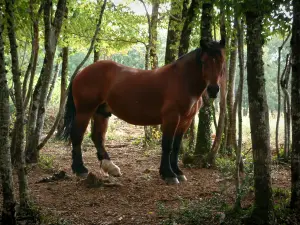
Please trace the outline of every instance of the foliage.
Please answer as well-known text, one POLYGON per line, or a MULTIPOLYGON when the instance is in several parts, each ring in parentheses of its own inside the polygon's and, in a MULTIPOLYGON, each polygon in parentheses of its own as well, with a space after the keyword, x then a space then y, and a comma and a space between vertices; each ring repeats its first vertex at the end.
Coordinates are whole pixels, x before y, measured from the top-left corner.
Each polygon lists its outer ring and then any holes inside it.
POLYGON ((46 170, 52 170, 54 167, 54 156, 50 155, 42 154, 41 153, 40 158, 38 162, 38 165, 41 169, 46 170))
POLYGON ((228 206, 225 201, 217 192, 211 198, 207 199, 203 199, 196 201, 192 201, 182 202, 179 209, 171 211, 160 204, 158 209, 160 214, 169 217, 163 221, 163 225, 170 225, 177 224, 188 225, 209 224, 213 225, 218 224, 223 221, 225 215, 222 212, 226 210, 228 206))

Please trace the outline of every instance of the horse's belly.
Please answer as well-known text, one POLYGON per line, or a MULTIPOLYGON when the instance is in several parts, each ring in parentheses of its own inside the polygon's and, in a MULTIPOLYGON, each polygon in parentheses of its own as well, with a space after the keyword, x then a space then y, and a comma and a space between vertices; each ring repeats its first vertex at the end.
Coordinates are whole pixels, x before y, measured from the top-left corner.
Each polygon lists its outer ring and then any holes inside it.
POLYGON ((116 110, 112 110, 112 113, 119 118, 127 122, 128 123, 136 125, 143 125, 141 126, 150 125, 157 125, 162 123, 161 117, 158 114, 157 116, 153 115, 150 116, 141 111, 140 112, 136 111, 135 111, 128 113, 124 113, 124 111, 122 110, 120 111, 116 110))
POLYGON ((142 103, 134 102, 135 101, 125 103, 124 101, 114 101, 112 102, 108 102, 109 107, 112 113, 119 118, 131 124, 138 125, 157 125, 162 123, 160 108, 156 107, 150 107, 142 103))

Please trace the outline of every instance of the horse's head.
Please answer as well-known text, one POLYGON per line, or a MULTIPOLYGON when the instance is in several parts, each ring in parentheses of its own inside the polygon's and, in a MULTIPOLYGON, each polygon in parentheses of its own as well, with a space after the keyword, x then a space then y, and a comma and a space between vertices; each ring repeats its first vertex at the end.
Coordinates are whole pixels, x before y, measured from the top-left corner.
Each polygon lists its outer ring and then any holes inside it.
POLYGON ((200 46, 202 50, 200 55, 200 59, 202 64, 202 75, 207 87, 207 91, 210 98, 216 98, 220 88, 219 87, 219 82, 223 74, 223 72, 225 61, 225 40, 222 39, 219 43, 214 41, 210 42, 206 42, 202 40, 200 42, 200 46))

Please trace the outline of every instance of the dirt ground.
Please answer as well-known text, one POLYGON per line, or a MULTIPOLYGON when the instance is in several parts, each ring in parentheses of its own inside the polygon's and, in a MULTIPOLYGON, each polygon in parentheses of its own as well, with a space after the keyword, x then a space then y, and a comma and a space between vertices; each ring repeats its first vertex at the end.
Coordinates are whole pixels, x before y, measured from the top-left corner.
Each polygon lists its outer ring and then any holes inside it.
MULTIPOLYGON (((121 169, 122 176, 118 178, 111 178, 112 182, 117 182, 121 186, 92 188, 87 188, 83 183, 81 179, 72 174, 70 167, 71 163, 71 156, 70 147, 66 143, 56 142, 51 142, 42 150, 41 154, 43 159, 53 161, 53 170, 43 169, 38 165, 32 166, 28 173, 29 184, 31 195, 35 202, 45 213, 58 218, 65 218, 70 224, 83 225, 106 225, 110 224, 155 225, 159 224, 164 220, 166 215, 162 215, 160 211, 161 206, 173 208, 178 207, 183 200, 199 200, 211 197, 213 193, 220 193, 224 185, 218 171, 210 169, 203 169, 183 168, 188 181, 174 186, 167 186, 160 178, 158 172, 160 157, 160 149, 150 148, 146 149, 142 148, 140 141, 143 132, 143 128, 130 125, 120 121, 115 121, 117 125, 114 124, 110 131, 106 145, 111 158, 121 169), (45 183, 37 183, 43 178, 51 175, 56 171, 62 171, 66 171, 71 179, 45 183)), ((103 176, 100 172, 95 148, 87 138, 83 145, 84 152, 83 156, 85 164, 88 169, 99 177, 103 176)), ((287 187, 289 183, 287 171, 277 169, 273 178, 274 183, 279 187, 287 187)), ((228 193, 233 192, 234 188, 233 184, 228 186, 228 193)))

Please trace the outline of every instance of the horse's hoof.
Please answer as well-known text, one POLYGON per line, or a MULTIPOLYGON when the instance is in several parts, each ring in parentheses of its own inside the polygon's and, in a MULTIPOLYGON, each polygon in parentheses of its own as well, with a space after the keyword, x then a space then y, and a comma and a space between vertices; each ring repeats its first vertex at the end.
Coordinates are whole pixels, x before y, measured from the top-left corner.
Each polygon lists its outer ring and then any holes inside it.
POLYGON ((169 177, 171 178, 166 178, 164 179, 167 185, 175 185, 179 184, 179 180, 175 177, 169 177))
POLYGON ((85 178, 88 176, 88 173, 76 173, 77 178, 78 177, 85 178))
POLYGON ((110 160, 105 160, 107 159, 103 160, 102 161, 100 165, 100 168, 105 172, 112 176, 116 177, 120 177, 122 175, 120 171, 120 168, 116 165, 110 160))
POLYGON ((179 182, 186 182, 187 180, 186 176, 184 175, 177 175, 177 180, 178 178, 179 182))

